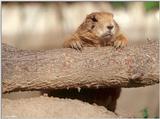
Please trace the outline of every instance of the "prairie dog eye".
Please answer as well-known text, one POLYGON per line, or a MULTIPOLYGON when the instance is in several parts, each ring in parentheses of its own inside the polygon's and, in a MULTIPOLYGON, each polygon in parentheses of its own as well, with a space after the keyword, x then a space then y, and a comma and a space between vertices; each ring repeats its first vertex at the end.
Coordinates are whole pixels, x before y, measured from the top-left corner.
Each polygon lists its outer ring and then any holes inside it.
POLYGON ((92 29, 96 26, 94 25, 92 25, 91 28, 92 29))
POLYGON ((98 22, 98 21, 95 16, 92 16, 91 19, 93 22, 98 22))

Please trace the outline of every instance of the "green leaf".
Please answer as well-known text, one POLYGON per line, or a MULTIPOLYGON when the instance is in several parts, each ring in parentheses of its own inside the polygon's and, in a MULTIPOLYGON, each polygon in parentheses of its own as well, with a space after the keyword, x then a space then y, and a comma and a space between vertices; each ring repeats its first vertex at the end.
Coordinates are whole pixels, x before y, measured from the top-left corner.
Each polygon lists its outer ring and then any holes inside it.
POLYGON ((148 113, 148 109, 146 108, 144 108, 143 113, 143 118, 148 118, 149 114, 148 113))
POLYGON ((144 2, 144 6, 146 11, 151 11, 152 10, 159 9, 159 2, 151 1, 146 1, 148 2, 144 2))
POLYGON ((126 7, 128 2, 111 2, 111 5, 115 8, 121 8, 126 7))

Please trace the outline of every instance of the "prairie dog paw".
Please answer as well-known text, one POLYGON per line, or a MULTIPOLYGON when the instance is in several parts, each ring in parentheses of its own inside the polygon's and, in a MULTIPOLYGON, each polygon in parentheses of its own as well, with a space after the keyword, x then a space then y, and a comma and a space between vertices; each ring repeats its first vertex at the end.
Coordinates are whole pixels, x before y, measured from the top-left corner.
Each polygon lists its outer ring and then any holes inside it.
POLYGON ((67 42, 65 46, 66 47, 72 48, 80 51, 83 49, 83 45, 81 40, 71 40, 67 42))
POLYGON ((114 45, 115 48, 122 48, 126 46, 127 46, 128 40, 128 39, 123 36, 119 37, 115 40, 113 45, 114 45))

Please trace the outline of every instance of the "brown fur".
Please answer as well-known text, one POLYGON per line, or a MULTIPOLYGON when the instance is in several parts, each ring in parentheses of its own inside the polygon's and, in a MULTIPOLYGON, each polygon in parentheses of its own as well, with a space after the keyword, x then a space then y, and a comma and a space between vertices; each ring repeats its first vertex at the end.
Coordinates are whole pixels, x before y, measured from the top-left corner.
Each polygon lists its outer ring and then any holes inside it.
POLYGON ((74 34, 68 39, 65 41, 64 46, 64 47, 68 47, 77 49, 78 50, 82 50, 83 47, 96 46, 94 47, 102 46, 100 47, 104 46, 111 45, 117 48, 119 47, 123 47, 127 45, 127 39, 124 35, 120 30, 119 26, 113 18, 113 16, 111 13, 103 12, 95 12, 93 13, 88 15, 84 21, 78 28, 74 34), (113 29, 110 31, 108 30, 107 26, 113 26, 113 29))
MULTIPOLYGON (((92 47, 90 46, 98 47, 109 46, 113 46, 117 48, 126 46, 128 41, 127 39, 120 30, 119 26, 113 18, 113 16, 111 13, 103 12, 96 12, 89 14, 84 21, 78 28, 74 34, 70 38, 65 41, 64 46, 64 47, 73 48, 78 50, 82 50, 83 47, 92 47), (111 31, 110 29, 109 31, 109 27, 112 27, 111 31)), ((94 90, 90 91, 94 94, 86 94, 90 92, 88 89, 88 91, 86 90, 83 95, 86 96, 88 96, 88 100, 86 101, 90 102, 95 103, 99 105, 104 105, 107 109, 111 111, 115 111, 116 107, 117 99, 119 98, 121 90, 121 88, 103 88, 105 89, 94 90)))

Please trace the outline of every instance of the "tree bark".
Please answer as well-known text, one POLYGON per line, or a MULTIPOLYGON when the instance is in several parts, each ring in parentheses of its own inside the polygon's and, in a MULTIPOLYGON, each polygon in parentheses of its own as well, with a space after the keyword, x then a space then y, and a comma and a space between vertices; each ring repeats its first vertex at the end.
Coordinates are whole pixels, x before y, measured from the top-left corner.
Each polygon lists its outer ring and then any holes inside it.
POLYGON ((116 49, 112 47, 103 47, 99 48, 91 47, 84 48, 82 52, 67 48, 63 49, 56 49, 44 51, 45 50, 37 51, 25 50, 17 49, 8 45, 2 44, 2 87, 3 93, 20 90, 31 90, 54 89, 72 88, 87 87, 93 88, 104 87, 127 87, 125 88, 134 87, 138 87, 156 84, 159 83, 158 49, 159 47, 158 41, 147 41, 140 45, 133 46, 129 46, 123 49, 116 49))

